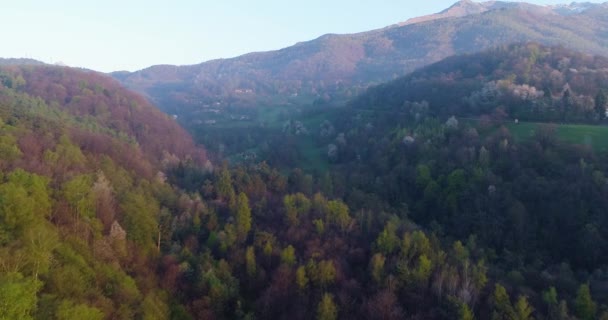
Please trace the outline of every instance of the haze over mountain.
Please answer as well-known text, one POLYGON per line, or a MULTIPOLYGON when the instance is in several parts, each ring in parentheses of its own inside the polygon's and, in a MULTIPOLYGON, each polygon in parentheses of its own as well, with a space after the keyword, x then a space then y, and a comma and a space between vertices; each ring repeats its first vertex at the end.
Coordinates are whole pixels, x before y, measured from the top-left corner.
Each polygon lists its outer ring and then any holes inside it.
POLYGON ((129 87, 145 93, 167 112, 178 113, 184 107, 196 108, 218 102, 235 105, 251 106, 253 101, 274 102, 284 102, 294 96, 317 98, 325 94, 350 90, 351 95, 357 87, 392 79, 451 55, 475 52, 488 48, 518 42, 532 41, 548 45, 559 45, 593 54, 608 55, 608 5, 587 3, 555 6, 541 6, 524 3, 515 3, 494 1, 480 3, 464 0, 437 14, 413 19, 381 29, 362 33, 342 35, 328 34, 311 41, 302 42, 290 47, 275 51, 252 53, 235 58, 215 60, 189 66, 158 65, 134 73, 118 72, 112 75, 129 87))

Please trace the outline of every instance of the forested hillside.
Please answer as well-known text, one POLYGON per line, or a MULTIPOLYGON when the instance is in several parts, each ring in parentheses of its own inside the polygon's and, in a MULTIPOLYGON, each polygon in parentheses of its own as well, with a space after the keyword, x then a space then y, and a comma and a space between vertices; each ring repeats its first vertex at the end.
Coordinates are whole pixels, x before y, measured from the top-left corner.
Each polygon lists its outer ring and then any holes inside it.
POLYGON ((557 48, 529 44, 508 46, 479 54, 452 58, 385 85, 379 86, 342 108, 302 114, 283 127, 282 141, 258 141, 282 152, 283 156, 271 159, 288 174, 253 160, 231 168, 225 165, 208 175, 193 166, 180 166, 170 174, 172 183, 199 194, 202 204, 176 230, 170 254, 164 260, 166 270, 171 270, 172 289, 195 318, 404 319, 595 319, 607 317, 606 269, 608 193, 606 144, 590 140, 608 136, 601 109, 607 107, 602 97, 606 59, 557 48), (298 155, 312 143, 320 149, 325 165, 302 170, 296 166, 311 164, 298 155), (594 124, 586 125, 541 122, 553 119, 594 124), (513 121, 515 116, 540 122, 513 121))
POLYGON ((502 47, 478 54, 451 58, 384 85, 375 87, 345 106, 282 115, 288 118, 280 131, 281 139, 263 140, 253 130, 247 139, 266 145, 273 166, 254 158, 231 165, 227 161, 214 167, 182 128, 139 96, 124 89, 114 80, 92 72, 49 66, 3 66, 0 73, 0 319, 528 319, 605 319, 608 315, 607 267, 608 155, 604 84, 608 60, 555 47, 526 44, 502 47))
POLYGON ((394 81, 372 88, 352 102, 355 108, 371 109, 380 111, 397 110, 409 113, 413 118, 428 115, 443 117, 454 115, 471 117, 490 116, 533 121, 553 121, 587 123, 596 123, 605 118, 607 102, 608 58, 586 54, 559 47, 548 47, 533 43, 504 46, 475 54, 455 56, 416 71, 409 75, 394 81), (411 105, 418 102, 418 106, 411 105))
POLYGON ((162 288, 156 269, 161 247, 171 240, 164 234, 173 214, 184 210, 176 199, 187 196, 167 184, 163 172, 181 162, 204 164, 204 151, 197 149, 183 129, 139 96, 124 89, 114 80, 96 73, 59 67, 15 65, 0 67, 0 319, 164 319, 179 311, 179 304, 162 288))

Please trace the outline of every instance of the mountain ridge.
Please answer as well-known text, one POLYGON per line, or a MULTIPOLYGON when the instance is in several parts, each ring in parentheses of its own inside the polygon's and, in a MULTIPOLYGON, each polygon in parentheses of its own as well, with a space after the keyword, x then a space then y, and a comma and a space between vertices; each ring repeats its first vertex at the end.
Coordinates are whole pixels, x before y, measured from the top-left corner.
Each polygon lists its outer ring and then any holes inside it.
POLYGON ((452 14, 460 12, 463 16, 436 19, 353 34, 339 35, 328 34, 313 40, 298 43, 293 46, 273 51, 249 53, 235 58, 213 60, 199 64, 186 66, 158 65, 131 73, 120 72, 111 74, 128 87, 145 94, 164 111, 173 114, 183 114, 184 109, 195 110, 217 103, 223 106, 251 106, 270 103, 287 104, 294 96, 326 99, 339 95, 351 97, 367 86, 390 80, 451 55, 468 53, 507 44, 531 41, 547 45, 562 45, 590 53, 608 56, 608 35, 596 30, 608 29, 608 6, 601 4, 586 5, 584 11, 564 14, 565 8, 575 8, 571 5, 558 7, 538 6, 522 3, 488 2, 480 3, 465 1, 451 7, 452 14))

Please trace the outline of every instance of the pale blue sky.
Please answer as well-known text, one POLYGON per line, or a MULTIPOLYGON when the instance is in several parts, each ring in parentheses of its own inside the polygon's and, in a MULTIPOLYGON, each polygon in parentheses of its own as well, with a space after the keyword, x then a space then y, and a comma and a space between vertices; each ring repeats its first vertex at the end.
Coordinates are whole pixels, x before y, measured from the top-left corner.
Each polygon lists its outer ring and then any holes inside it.
MULTIPOLYGON (((227 58, 253 51, 264 51, 282 48, 299 42, 313 39, 326 33, 353 33, 379 28, 422 15, 438 12, 452 5, 457 0, 433 0, 423 1, 401 0, 308 0, 304 1, 272 0, 107 0, 100 1, 88 0, 0 0, 1 42, 0 57, 28 57, 51 63, 62 62, 72 66, 83 67, 106 72, 120 70, 136 70, 156 64, 193 64, 216 58, 227 58)), ((530 0, 529 2, 539 4, 554 4, 566 1, 530 0)))

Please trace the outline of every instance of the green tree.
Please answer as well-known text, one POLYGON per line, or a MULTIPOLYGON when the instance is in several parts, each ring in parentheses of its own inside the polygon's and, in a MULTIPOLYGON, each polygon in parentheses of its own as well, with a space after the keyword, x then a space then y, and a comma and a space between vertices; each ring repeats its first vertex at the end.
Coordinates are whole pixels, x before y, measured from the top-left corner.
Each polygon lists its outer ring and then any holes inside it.
POLYGON ((296 283, 299 289, 303 291, 307 288, 309 281, 309 280, 306 274, 306 270, 305 266, 300 266, 296 271, 296 283))
POLYGON ((345 231, 348 227, 351 221, 351 218, 349 214, 349 210, 347 206, 342 201, 338 200, 333 200, 328 202, 328 220, 334 223, 341 231, 345 231))
POLYGON ((474 320, 474 316, 473 313, 469 307, 466 303, 461 303, 458 311, 459 313, 459 320, 474 320))
POLYGON ((324 223, 322 219, 316 219, 312 221, 315 227, 316 232, 320 235, 323 235, 325 231, 325 227, 324 223))
POLYGON ((324 293, 320 302, 317 309, 317 320, 333 320, 337 319, 337 315, 338 311, 336 306, 333 300, 333 296, 328 293, 324 293))
POLYGON ((42 285, 41 281, 31 278, 25 278, 22 274, 14 272, 0 274, 0 319, 5 320, 26 320, 33 319, 31 314, 35 311, 37 304, 37 294, 42 285))
POLYGON ((284 249, 281 253, 281 262, 285 264, 290 266, 294 265, 296 261, 295 251, 294 246, 290 245, 284 249))
POLYGON ((494 292, 491 299, 492 305, 493 305, 492 320, 512 320, 517 319, 515 312, 511 304, 509 297, 505 288, 499 284, 496 283, 494 292))
POLYGON ((263 248, 263 252, 266 257, 270 257, 272 255, 273 249, 272 243, 269 241, 265 243, 263 248))
POLYGON ((237 200, 236 223, 236 227, 237 233, 239 240, 243 241, 246 239, 249 232, 251 228, 252 222, 251 210, 249 204, 249 199, 245 193, 240 193, 237 200))
POLYGON ((388 221, 384 229, 378 236, 376 240, 376 245, 379 251, 384 254, 388 255, 395 251, 399 243, 399 239, 396 233, 397 226, 391 221, 388 221))
POLYGON ((124 223, 127 234, 127 238, 131 240, 137 244, 147 248, 154 247, 157 241, 158 233, 158 222, 156 219, 160 210, 158 202, 151 196, 145 193, 141 190, 135 190, 126 194, 121 202, 120 206, 124 214, 124 223))
POLYGON ((592 299, 589 286, 588 284, 583 284, 579 287, 575 301, 575 307, 576 315, 582 320, 589 320, 594 319, 597 309, 596 303, 592 299))
POLYGON ((423 254, 419 256, 416 267, 412 275, 414 281, 420 285, 425 286, 429 279, 432 271, 432 261, 423 254))
POLYGON ((233 197, 235 193, 232 185, 232 181, 230 173, 226 165, 220 171, 217 180, 217 185, 216 189, 219 197, 225 200, 233 197))
POLYGON ((311 203, 309 199, 305 195, 301 193, 297 193, 292 195, 286 195, 283 201, 286 212, 286 219, 289 225, 294 226, 299 223, 299 216, 306 214, 310 211, 311 207, 311 203))
POLYGON ((319 283, 322 287, 326 287, 331 284, 335 281, 336 274, 336 270, 332 260, 324 260, 319 263, 318 268, 318 279, 319 283))
POLYGON ((15 239, 23 236, 24 232, 34 225, 42 223, 50 213, 51 203, 48 190, 48 179, 18 169, 10 173, 6 178, 6 182, 0 185, 0 245, 6 244, 15 239))
POLYGON ((529 304, 526 297, 524 296, 519 296, 519 297, 514 307, 515 315, 516 316, 515 320, 533 320, 532 314, 534 310, 529 304))
POLYGON ((76 320, 85 319, 96 320, 100 320, 104 319, 104 315, 99 309, 82 304, 76 304, 73 302, 68 300, 64 300, 58 307, 56 313, 56 320, 76 320))
POLYGON ((15 137, 9 134, 3 132, 0 138, 0 155, 2 155, 0 160, 0 164, 4 165, 1 167, 5 167, 11 164, 23 155, 17 144, 15 137))
POLYGON ((94 195, 91 191, 93 180, 90 175, 78 175, 65 183, 63 187, 63 194, 65 198, 76 213, 78 218, 91 218, 95 216, 95 200, 94 195))

